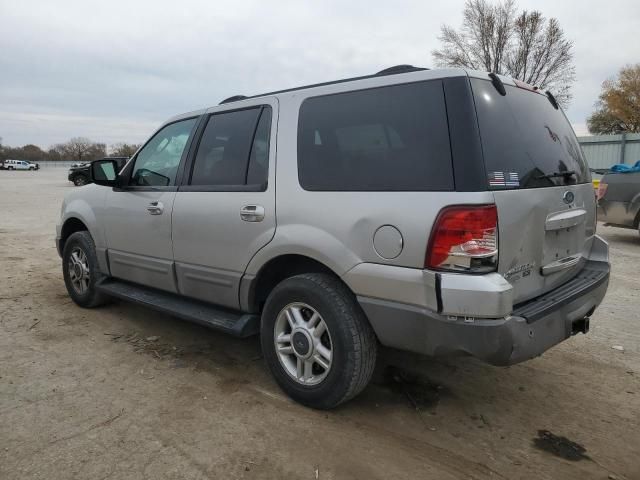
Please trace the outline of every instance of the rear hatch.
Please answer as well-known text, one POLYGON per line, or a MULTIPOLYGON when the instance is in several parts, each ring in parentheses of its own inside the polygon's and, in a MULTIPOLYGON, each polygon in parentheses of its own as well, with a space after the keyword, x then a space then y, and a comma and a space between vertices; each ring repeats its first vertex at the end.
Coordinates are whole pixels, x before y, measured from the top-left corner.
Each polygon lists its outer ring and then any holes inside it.
POLYGON ((471 78, 487 176, 487 186, 493 192, 498 212, 499 254, 498 271, 514 286, 514 303, 519 303, 543 294, 569 280, 583 267, 591 247, 595 230, 595 197, 588 168, 573 130, 563 113, 546 95, 528 88, 525 84, 510 85, 505 81, 505 95, 501 95, 488 78, 471 78))

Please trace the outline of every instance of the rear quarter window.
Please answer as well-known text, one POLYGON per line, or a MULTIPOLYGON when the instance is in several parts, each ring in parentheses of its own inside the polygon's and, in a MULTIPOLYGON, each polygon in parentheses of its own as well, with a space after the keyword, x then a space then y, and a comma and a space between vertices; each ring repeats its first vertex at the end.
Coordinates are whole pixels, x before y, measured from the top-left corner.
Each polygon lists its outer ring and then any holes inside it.
POLYGON ((428 81, 315 97, 305 100, 300 109, 298 132, 298 175, 301 186, 306 190, 333 191, 438 191, 454 190, 454 185, 446 110, 442 81, 428 81))
POLYGON ((561 109, 556 110, 545 95, 505 84, 506 95, 502 97, 488 80, 473 78, 471 82, 477 114, 487 177, 487 187, 494 190, 549 187, 591 182, 590 174, 582 152, 574 132, 561 109), (566 176, 546 177, 560 172, 575 172, 575 175, 566 176))

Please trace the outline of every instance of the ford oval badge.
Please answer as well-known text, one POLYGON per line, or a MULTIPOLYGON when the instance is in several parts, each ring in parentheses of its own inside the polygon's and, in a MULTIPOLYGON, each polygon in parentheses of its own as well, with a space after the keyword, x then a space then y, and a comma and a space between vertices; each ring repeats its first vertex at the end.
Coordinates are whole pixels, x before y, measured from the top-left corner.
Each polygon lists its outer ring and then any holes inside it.
POLYGON ((572 191, 566 191, 563 196, 563 200, 566 204, 570 204, 574 202, 575 197, 572 191))

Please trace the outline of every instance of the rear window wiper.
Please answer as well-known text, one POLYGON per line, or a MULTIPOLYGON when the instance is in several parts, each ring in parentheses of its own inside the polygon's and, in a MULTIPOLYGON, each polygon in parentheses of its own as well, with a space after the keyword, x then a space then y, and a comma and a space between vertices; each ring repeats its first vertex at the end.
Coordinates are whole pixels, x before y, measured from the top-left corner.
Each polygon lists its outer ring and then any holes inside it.
POLYGON ((537 179, 546 179, 562 177, 575 176, 576 172, 573 170, 569 170, 567 171, 559 172, 555 172, 543 175, 538 176, 537 179))

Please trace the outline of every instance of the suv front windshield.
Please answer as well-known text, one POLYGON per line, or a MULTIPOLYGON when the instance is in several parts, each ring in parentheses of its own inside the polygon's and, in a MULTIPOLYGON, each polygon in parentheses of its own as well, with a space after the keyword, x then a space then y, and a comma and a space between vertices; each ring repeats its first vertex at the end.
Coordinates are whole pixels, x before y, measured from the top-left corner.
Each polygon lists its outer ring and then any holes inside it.
POLYGON ((471 82, 476 106, 486 170, 488 188, 494 190, 550 187, 591 182, 590 174, 575 134, 561 109, 556 110, 545 95, 517 87, 505 85, 506 95, 501 97, 490 81, 473 78, 471 82))

